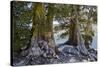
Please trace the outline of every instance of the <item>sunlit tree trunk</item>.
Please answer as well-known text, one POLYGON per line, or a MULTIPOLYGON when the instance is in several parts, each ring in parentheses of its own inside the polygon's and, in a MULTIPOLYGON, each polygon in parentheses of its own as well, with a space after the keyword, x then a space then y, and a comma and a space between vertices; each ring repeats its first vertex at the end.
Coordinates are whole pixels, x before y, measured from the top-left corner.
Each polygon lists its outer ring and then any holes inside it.
POLYGON ((59 51, 58 50, 55 45, 54 37, 53 28, 53 23, 54 11, 54 5, 53 4, 49 4, 48 6, 48 10, 46 22, 46 35, 45 33, 46 37, 47 41, 48 39, 49 45, 50 47, 54 49, 55 52, 59 51))
MULTIPOLYGON (((37 49, 36 48, 40 47, 40 48, 44 46, 45 46, 46 51, 48 48, 48 51, 50 47, 55 55, 55 42, 53 36, 53 14, 52 13, 53 9, 53 5, 49 4, 51 5, 48 5, 47 15, 46 16, 46 12, 44 4, 40 3, 36 3, 38 4, 35 4, 33 11, 34 11, 33 18, 32 32, 31 45, 32 46, 34 46, 35 50, 37 49), (45 44, 39 45, 39 42, 41 42, 41 41, 45 44)), ((40 50, 37 51, 38 53, 40 50)))
POLYGON ((44 5, 41 3, 36 3, 33 9, 33 17, 32 30, 32 34, 33 36, 31 37, 35 37, 34 38, 38 36, 39 38, 39 36, 43 36, 44 34, 45 29, 44 31, 45 27, 45 12, 44 5))
POLYGON ((40 3, 35 3, 37 4, 32 4, 34 5, 33 10, 33 14, 32 23, 33 21, 32 26, 32 31, 31 29, 32 33, 31 41, 30 45, 31 44, 30 48, 33 48, 29 50, 31 51, 29 53, 37 56, 41 55, 41 50, 39 46, 39 41, 43 41, 45 37, 45 19, 46 21, 45 15, 45 11, 44 4, 40 3))
POLYGON ((79 16, 79 12, 78 14, 79 10, 79 6, 74 6, 75 13, 76 23, 76 31, 77 43, 78 45, 77 46, 78 52, 79 50, 81 54, 82 53, 86 55, 88 54, 88 52, 85 46, 84 41, 80 33, 80 32, 79 19, 78 20, 79 16))
POLYGON ((73 9, 71 20, 70 25, 69 38, 68 42, 71 42, 68 44, 70 44, 77 47, 80 52, 86 54, 87 54, 87 50, 85 46, 83 41, 84 41, 82 37, 81 36, 80 32, 79 19, 78 20, 79 12, 79 6, 74 6, 72 7, 73 9))

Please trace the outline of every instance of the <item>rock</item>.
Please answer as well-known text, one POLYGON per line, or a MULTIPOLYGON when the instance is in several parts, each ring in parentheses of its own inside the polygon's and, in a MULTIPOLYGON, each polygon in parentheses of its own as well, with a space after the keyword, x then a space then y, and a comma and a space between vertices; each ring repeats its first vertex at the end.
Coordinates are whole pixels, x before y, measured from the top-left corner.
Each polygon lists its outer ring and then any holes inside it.
POLYGON ((73 56, 72 58, 70 58, 69 62, 72 63, 76 62, 76 60, 73 56))
POLYGON ((30 53, 30 55, 36 56, 40 56, 42 53, 41 49, 38 47, 32 47, 32 48, 29 53, 30 53))
POLYGON ((21 56, 27 56, 29 52, 28 50, 24 50, 21 52, 21 56))
POLYGON ((61 51, 62 52, 69 54, 79 55, 79 52, 76 48, 76 47, 71 46, 67 45, 64 47, 63 48, 61 51))
POLYGON ((15 62, 14 64, 15 66, 18 65, 16 66, 23 65, 33 65, 48 64, 53 64, 64 63, 68 63, 81 62, 92 61, 96 61, 97 59, 97 51, 93 49, 88 50, 88 54, 86 55, 82 54, 77 48, 78 47, 74 47, 69 45, 65 45, 58 48, 59 49, 59 53, 56 54, 58 55, 55 54, 53 49, 47 46, 49 44, 47 42, 42 40, 43 41, 38 42, 41 43, 39 44, 44 46, 40 47, 37 45, 38 46, 34 45, 36 46, 31 46, 30 50, 29 48, 29 53, 27 50, 25 51, 27 55, 24 55, 24 51, 22 54, 24 57, 25 58, 20 60, 22 61, 18 62, 15 62))
POLYGON ((89 55, 90 61, 97 61, 97 55, 96 51, 93 52, 89 51, 89 55))

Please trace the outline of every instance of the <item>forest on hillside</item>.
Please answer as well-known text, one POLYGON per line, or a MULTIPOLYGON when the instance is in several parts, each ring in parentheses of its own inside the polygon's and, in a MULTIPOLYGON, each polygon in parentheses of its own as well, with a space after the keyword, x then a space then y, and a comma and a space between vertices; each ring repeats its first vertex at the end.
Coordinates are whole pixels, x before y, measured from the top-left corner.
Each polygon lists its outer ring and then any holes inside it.
MULTIPOLYGON (((11 31, 12 29, 11 36, 12 41, 11 46, 11 65, 15 66, 30 65, 52 64, 65 63, 80 62, 97 61, 97 49, 91 47, 92 43, 94 40, 94 36, 98 35, 97 34, 97 7, 92 5, 82 5, 66 4, 48 3, 33 2, 17 1, 12 1, 11 4, 11 26, 12 24, 11 31), (62 41, 63 43, 55 43, 57 42, 56 37, 62 41), (64 43, 63 41, 62 38, 66 38, 67 36, 67 38, 64 43), (55 37, 56 33, 57 34, 60 33, 59 37, 57 36, 55 37), (64 32, 61 32, 62 31, 64 32)), ((96 42, 92 44, 95 46, 97 46, 96 42)))

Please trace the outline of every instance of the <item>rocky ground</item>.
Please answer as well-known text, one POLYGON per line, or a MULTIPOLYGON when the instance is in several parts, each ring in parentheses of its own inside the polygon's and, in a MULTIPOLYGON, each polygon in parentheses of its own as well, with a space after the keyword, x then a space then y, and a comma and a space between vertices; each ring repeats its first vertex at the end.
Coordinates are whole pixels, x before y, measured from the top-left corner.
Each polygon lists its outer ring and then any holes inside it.
POLYGON ((63 45, 59 47, 58 48, 59 52, 54 56, 53 56, 52 52, 49 54, 44 53, 46 52, 41 52, 42 50, 41 49, 37 48, 40 50, 35 49, 34 47, 33 49, 33 47, 28 50, 27 50, 23 52, 22 53, 19 57, 16 58, 15 56, 13 59, 13 65, 16 66, 31 65, 37 65, 48 64, 52 64, 65 63, 69 63, 84 62, 97 61, 97 51, 93 49, 89 49, 87 54, 84 54, 79 51, 78 51, 77 47, 70 46, 66 44, 67 45, 63 45), (38 51, 39 53, 36 54, 39 56, 37 56, 33 55, 31 51, 30 53, 30 50, 37 50, 37 51, 34 51, 37 52, 38 51), (41 51, 39 52, 39 50, 41 51), (41 54, 39 55, 37 54, 41 54))

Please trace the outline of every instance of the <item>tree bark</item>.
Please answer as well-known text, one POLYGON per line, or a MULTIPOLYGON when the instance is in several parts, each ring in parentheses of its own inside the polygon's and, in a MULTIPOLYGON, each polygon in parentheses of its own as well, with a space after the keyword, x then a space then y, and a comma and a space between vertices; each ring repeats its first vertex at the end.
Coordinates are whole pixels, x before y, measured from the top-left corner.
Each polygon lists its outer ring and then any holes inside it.
POLYGON ((53 36, 53 14, 52 13, 53 7, 50 3, 50 5, 48 5, 48 9, 47 16, 46 15, 46 11, 44 6, 45 5, 41 3, 37 3, 37 5, 36 3, 33 10, 34 10, 33 20, 32 31, 31 46, 32 47, 33 47, 30 51, 32 52, 29 52, 34 54, 32 55, 36 54, 35 55, 38 54, 36 55, 41 55, 42 51, 41 53, 42 50, 47 50, 44 52, 47 52, 50 48, 52 51, 54 56, 55 54, 56 56, 55 49, 55 42, 53 36), (38 53, 35 54, 36 51, 38 53), (40 50, 41 48, 41 52, 40 50))
POLYGON ((80 50, 80 53, 87 55, 88 54, 88 50, 87 50, 83 41, 83 39, 80 33, 79 21, 78 16, 79 16, 78 9, 79 11, 79 6, 74 6, 75 13, 76 21, 76 27, 77 39, 77 44, 78 42, 77 48, 79 52, 80 50))
POLYGON ((45 36, 48 41, 49 44, 48 44, 51 49, 52 47, 55 52, 56 54, 58 52, 58 48, 56 48, 55 43, 53 29, 53 23, 54 11, 54 5, 53 4, 49 4, 48 6, 48 10, 46 22, 46 34, 45 35, 47 36, 45 36))
POLYGON ((76 23, 75 18, 71 18, 70 21, 69 34, 69 38, 67 42, 69 45, 77 46, 77 37, 75 29, 76 31, 76 23))
POLYGON ((76 21, 77 23, 76 19, 75 14, 74 6, 72 6, 71 16, 70 20, 69 33, 69 38, 67 42, 69 45, 77 46, 78 45, 77 40, 77 31, 76 33, 77 26, 76 21))
POLYGON ((78 11, 79 13, 79 6, 73 6, 73 10, 72 15, 73 15, 71 19, 71 20, 70 24, 71 22, 69 34, 69 38, 68 42, 71 42, 68 44, 70 44, 77 47, 78 51, 84 54, 87 54, 88 52, 83 41, 84 41, 80 33, 79 21, 78 17, 79 15, 78 11))

